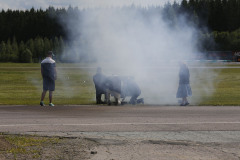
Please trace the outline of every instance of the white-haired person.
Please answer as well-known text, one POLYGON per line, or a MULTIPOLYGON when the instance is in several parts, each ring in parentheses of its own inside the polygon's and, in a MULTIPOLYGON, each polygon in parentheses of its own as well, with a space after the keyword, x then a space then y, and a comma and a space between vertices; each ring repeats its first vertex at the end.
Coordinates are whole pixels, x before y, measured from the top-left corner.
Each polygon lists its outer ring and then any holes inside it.
POLYGON ((184 106, 189 105, 189 101, 188 103, 187 97, 188 97, 192 95, 192 92, 190 84, 190 75, 188 67, 184 62, 179 62, 180 69, 179 72, 179 84, 176 96, 178 98, 182 98, 182 102, 181 102, 180 106, 184 106))

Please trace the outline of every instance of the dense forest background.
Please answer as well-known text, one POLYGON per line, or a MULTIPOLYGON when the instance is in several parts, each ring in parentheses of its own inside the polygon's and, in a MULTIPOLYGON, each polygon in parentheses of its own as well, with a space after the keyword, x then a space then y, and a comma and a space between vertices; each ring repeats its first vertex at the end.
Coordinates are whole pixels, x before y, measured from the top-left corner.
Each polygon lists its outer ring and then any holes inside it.
MULTIPOLYGON (((63 8, 57 9, 50 7, 45 10, 40 9, 36 10, 33 8, 29 10, 1 10, 0 15, 0 62, 38 62, 45 57, 45 53, 49 50, 52 50, 56 55, 56 60, 64 62, 65 60, 61 58, 64 51, 68 46, 71 40, 68 36, 68 32, 59 18, 69 18, 70 16, 74 19, 73 15, 80 15, 90 11, 90 9, 81 9, 69 7, 68 9, 63 8)), ((120 8, 123 11, 127 9, 137 10, 148 17, 153 13, 157 13, 161 16, 173 26, 175 21, 180 18, 181 15, 185 15, 189 21, 189 25, 195 26, 199 31, 198 49, 203 52, 210 51, 240 51, 240 0, 184 0, 180 3, 167 4, 163 6, 150 6, 146 8, 135 6, 134 5, 120 8)), ((79 17, 75 16, 76 20, 79 20, 79 17)))

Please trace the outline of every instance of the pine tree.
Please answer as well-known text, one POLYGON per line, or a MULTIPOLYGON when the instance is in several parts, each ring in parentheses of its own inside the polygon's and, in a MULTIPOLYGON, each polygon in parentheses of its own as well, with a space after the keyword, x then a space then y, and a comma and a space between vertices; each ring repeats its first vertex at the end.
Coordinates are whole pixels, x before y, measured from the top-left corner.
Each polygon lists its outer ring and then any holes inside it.
POLYGON ((39 60, 43 59, 45 57, 44 48, 44 43, 42 38, 38 37, 34 40, 35 52, 36 50, 36 55, 38 59, 39 60))
POLYGON ((6 57, 5 61, 7 62, 11 62, 12 61, 11 56, 13 53, 10 39, 8 39, 6 46, 6 57))
POLYGON ((32 54, 30 50, 26 48, 23 52, 22 55, 22 62, 27 63, 31 63, 32 61, 32 54))
POLYGON ((35 61, 37 58, 38 60, 37 55, 35 49, 34 42, 32 38, 30 39, 26 42, 26 44, 27 48, 31 51, 32 55, 32 56, 34 60, 34 62, 38 62, 39 61, 35 61))
POLYGON ((51 50, 52 50, 52 47, 48 38, 45 37, 44 40, 44 51, 42 52, 46 53, 51 50))
POLYGON ((2 41, 0 45, 0 61, 3 62, 7 59, 5 58, 6 56, 6 52, 7 48, 6 50, 6 45, 4 41, 2 41))
POLYGON ((15 37, 13 38, 12 47, 12 55, 11 56, 12 62, 17 62, 18 61, 18 57, 19 51, 17 42, 15 37))
POLYGON ((23 52, 24 52, 26 48, 24 43, 25 42, 21 41, 19 47, 19 54, 18 61, 20 62, 24 62, 25 60, 24 59, 23 52))

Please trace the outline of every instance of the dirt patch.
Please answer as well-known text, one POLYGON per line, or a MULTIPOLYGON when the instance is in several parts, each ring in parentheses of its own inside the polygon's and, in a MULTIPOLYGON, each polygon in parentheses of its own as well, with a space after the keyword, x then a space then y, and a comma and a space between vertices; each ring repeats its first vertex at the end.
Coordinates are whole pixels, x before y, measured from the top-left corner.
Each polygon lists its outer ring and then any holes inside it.
POLYGON ((0 135, 0 152, 3 151, 9 150, 14 146, 12 145, 7 141, 6 141, 4 136, 2 135, 0 135))
POLYGON ((129 159, 136 160, 146 160, 144 159, 153 160, 157 159, 166 160, 187 160, 185 159, 197 160, 201 159, 208 160, 240 160, 240 142, 223 143, 208 143, 188 141, 178 140, 126 140, 128 139, 122 140, 98 138, 64 137, 53 137, 18 135, 0 135, 0 160, 7 160, 11 159, 24 160, 28 159, 39 160, 89 160, 125 160, 129 159))
POLYGON ((59 159, 80 160, 78 159, 85 160, 90 159, 96 152, 93 148, 97 146, 97 143, 93 141, 80 138, 74 138, 52 137, 47 137, 31 136, 9 135, 0 135, 0 160, 4 160, 15 159, 20 160, 33 159, 40 160, 44 159, 45 160, 59 159), (21 142, 24 140, 24 143, 21 142))
POLYGON ((239 149, 240 147, 240 143, 199 143, 183 141, 144 141, 138 142, 134 141, 130 141, 122 145, 100 145, 96 150, 98 154, 94 155, 90 160, 103 160, 107 159, 112 160, 124 160, 128 159, 137 160, 146 160, 144 159, 153 160, 159 159, 164 160, 188 160, 186 159, 197 160, 203 159, 206 160, 240 160, 240 153, 239 149))

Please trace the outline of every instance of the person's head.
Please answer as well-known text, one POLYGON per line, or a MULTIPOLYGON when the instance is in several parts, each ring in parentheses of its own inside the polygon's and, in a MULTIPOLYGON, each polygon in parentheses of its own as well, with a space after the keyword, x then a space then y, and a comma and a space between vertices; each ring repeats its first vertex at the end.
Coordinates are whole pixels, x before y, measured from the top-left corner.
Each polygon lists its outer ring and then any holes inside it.
POLYGON ((47 57, 51 57, 52 59, 53 53, 52 51, 48 51, 46 55, 47 57))
POLYGON ((101 67, 98 67, 97 69, 97 73, 101 74, 102 72, 102 71, 101 67))

